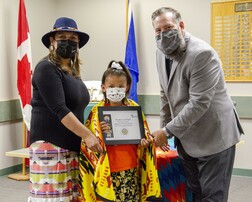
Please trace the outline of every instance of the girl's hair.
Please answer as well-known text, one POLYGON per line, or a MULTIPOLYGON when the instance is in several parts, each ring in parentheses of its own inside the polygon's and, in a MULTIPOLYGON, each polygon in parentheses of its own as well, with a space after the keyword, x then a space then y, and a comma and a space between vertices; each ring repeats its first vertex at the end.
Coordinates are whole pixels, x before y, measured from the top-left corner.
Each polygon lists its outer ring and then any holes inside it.
MULTIPOLYGON (((49 46, 49 53, 48 57, 51 62, 53 63, 59 68, 63 71, 76 77, 79 78, 81 77, 80 70, 81 61, 79 57, 79 51, 77 50, 76 54, 72 57, 70 61, 70 65, 71 69, 65 68, 62 65, 60 57, 56 54, 56 50, 55 50, 54 46, 49 46)), ((53 37, 54 39, 54 36, 53 37)))
POLYGON ((181 20, 181 14, 176 10, 172 8, 168 7, 162 7, 158 9, 153 12, 151 17, 152 19, 152 23, 156 18, 157 17, 163 14, 168 12, 173 14, 173 18, 176 23, 179 24, 181 20))
POLYGON ((102 84, 105 84, 105 81, 108 76, 125 76, 125 77, 127 81, 127 86, 129 87, 126 92, 126 98, 129 94, 132 82, 132 79, 129 71, 125 64, 123 62, 119 61, 112 60, 109 64, 107 69, 104 73, 102 77, 102 84))

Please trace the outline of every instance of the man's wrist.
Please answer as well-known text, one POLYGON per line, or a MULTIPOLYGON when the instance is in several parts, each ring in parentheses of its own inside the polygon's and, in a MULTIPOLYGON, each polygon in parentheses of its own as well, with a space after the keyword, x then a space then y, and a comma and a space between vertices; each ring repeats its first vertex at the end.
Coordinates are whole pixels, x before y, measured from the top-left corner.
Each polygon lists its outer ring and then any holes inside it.
POLYGON ((162 129, 164 131, 167 138, 167 139, 170 138, 170 135, 164 126, 162 129))
POLYGON ((163 127, 162 130, 164 131, 167 138, 168 139, 172 137, 172 135, 167 131, 166 127, 163 127))

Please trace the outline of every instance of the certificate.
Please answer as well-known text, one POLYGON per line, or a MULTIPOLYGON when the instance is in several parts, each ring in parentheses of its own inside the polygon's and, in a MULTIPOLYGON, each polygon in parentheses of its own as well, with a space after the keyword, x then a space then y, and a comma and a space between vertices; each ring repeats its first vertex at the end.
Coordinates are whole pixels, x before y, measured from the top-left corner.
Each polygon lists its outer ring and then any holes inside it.
POLYGON ((100 121, 104 121, 108 124, 109 128, 108 130, 103 132, 103 135, 104 141, 106 145, 127 144, 140 144, 141 140, 141 139, 145 137, 144 132, 143 119, 142 115, 141 108, 140 106, 124 106, 116 107, 110 106, 108 107, 98 107, 98 111, 99 119, 100 121))

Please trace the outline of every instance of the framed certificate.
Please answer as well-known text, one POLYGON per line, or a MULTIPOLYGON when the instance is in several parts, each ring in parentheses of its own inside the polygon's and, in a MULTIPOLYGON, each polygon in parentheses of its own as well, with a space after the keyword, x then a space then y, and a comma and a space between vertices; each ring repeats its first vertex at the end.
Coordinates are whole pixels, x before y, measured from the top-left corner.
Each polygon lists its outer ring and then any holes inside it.
POLYGON ((111 106, 107 107, 98 107, 98 113, 100 121, 105 121, 109 125, 109 129, 105 132, 103 132, 104 141, 106 145, 127 144, 140 144, 141 139, 145 137, 144 132, 144 128, 142 115, 141 108, 140 106, 122 106, 118 107, 111 106))

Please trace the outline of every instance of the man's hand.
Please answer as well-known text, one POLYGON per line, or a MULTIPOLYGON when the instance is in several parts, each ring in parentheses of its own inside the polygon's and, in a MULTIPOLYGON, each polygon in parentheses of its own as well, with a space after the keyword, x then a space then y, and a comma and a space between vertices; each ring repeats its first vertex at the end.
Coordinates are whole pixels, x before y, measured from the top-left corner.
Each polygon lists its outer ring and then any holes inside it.
POLYGON ((159 147, 164 151, 168 151, 169 149, 168 141, 167 137, 165 133, 161 128, 160 130, 158 130, 152 133, 152 135, 154 139, 154 144, 158 147, 159 147))

